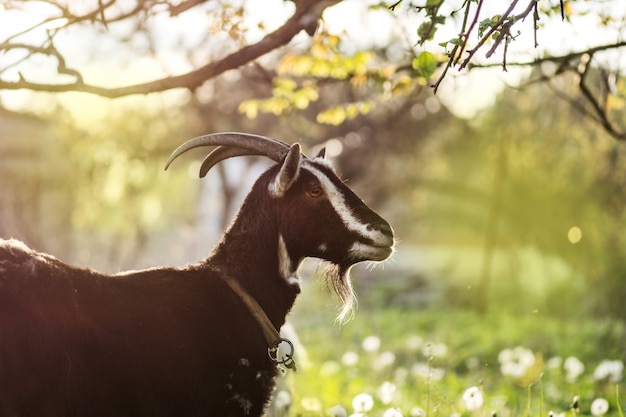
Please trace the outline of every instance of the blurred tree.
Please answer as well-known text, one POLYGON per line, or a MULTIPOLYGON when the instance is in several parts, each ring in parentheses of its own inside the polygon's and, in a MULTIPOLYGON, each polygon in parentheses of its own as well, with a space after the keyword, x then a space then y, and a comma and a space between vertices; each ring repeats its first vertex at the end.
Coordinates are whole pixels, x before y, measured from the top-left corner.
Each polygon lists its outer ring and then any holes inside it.
POLYGON ((54 198, 53 194, 57 193, 64 188, 64 181, 68 175, 68 167, 62 163, 63 158, 58 146, 59 140, 53 128, 45 121, 31 115, 18 114, 0 110, 0 156, 0 175, 2 186, 0 197, 0 236, 12 237, 28 241, 32 245, 42 250, 53 250, 58 253, 66 254, 70 246, 69 236, 57 232, 69 227, 70 220, 68 215, 71 204, 66 198, 54 198), (58 235, 54 242, 47 238, 51 235, 58 235))
POLYGON ((560 94, 551 94, 537 84, 518 92, 505 91, 494 106, 474 121, 472 131, 440 145, 443 161, 434 161, 424 169, 424 184, 430 194, 420 213, 439 225, 429 228, 430 238, 435 234, 450 242, 459 241, 482 248, 482 266, 475 271, 479 276, 469 281, 476 289, 470 303, 481 311, 489 307, 504 308, 538 309, 571 316, 591 312, 624 317, 623 262, 618 262, 626 243, 622 230, 626 200, 624 165, 626 150, 623 143, 613 141, 605 130, 579 117, 579 112, 561 99, 560 94), (564 260, 571 268, 568 279, 563 282, 544 274, 528 277, 535 265, 520 264, 521 254, 531 248, 541 255, 536 259, 554 257, 564 260), (496 258, 506 258, 505 263, 514 266, 504 275, 494 276, 496 258), (547 289, 538 296, 532 289, 538 285, 547 289))
MULTIPOLYGON (((251 117, 261 110, 279 114, 287 107, 305 108, 319 98, 321 84, 349 81, 357 86, 368 81, 378 83, 383 100, 390 91, 412 90, 411 83, 424 85, 432 78, 435 91, 453 68, 464 70, 500 65, 504 68, 542 66, 541 81, 552 82, 566 73, 577 73, 580 94, 585 100, 584 108, 615 138, 626 139, 622 118, 614 116, 613 109, 624 100, 624 84, 618 80, 625 64, 617 52, 625 47, 621 32, 626 16, 619 0, 587 1, 579 0, 513 1, 502 4, 496 0, 440 0, 377 2, 351 2, 347 0, 297 0, 269 5, 286 17, 274 30, 268 30, 264 20, 251 25, 247 11, 251 4, 234 0, 95 1, 89 2, 12 0, 1 4, 9 29, 4 28, 0 46, 3 58, 0 68, 0 90, 26 90, 54 92, 79 91, 110 97, 145 94, 173 89, 197 90, 209 80, 225 72, 252 63, 264 70, 274 86, 271 97, 264 101, 244 103, 240 109, 251 117), (340 4, 355 17, 367 7, 367 13, 390 16, 401 29, 383 48, 375 47, 378 27, 367 27, 368 36, 340 46, 344 33, 331 33, 322 18, 340 4), (134 82, 94 82, 89 65, 113 58, 131 60, 152 55, 152 71, 134 82), (582 33, 599 31, 605 35, 592 39, 583 36, 569 38, 570 46, 564 47, 553 31, 543 36, 544 30, 580 24, 582 33), (260 59, 286 45, 293 46, 280 61, 260 59), (78 48, 89 48, 90 61, 75 57, 76 37, 85 38, 78 48), (304 49, 292 41, 302 30, 314 38, 304 49), (523 39, 533 37, 532 47, 546 41, 548 46, 529 53, 523 39), (197 19, 191 27, 180 28, 181 18, 193 14, 197 19), (602 68, 594 81, 587 77, 590 68, 602 68), (41 63, 48 64, 47 74, 42 74, 41 63), (559 46, 558 50, 550 47, 551 37, 559 46), (589 25, 589 15, 596 15, 589 25), (479 58, 484 51, 486 59, 479 58)), ((337 102, 318 112, 317 122, 338 124, 369 111, 377 101, 375 96, 337 102)))
POLYGON ((168 172, 169 181, 162 181, 162 161, 180 141, 180 135, 186 138, 185 129, 193 127, 192 120, 171 109, 150 112, 138 108, 134 113, 127 109, 109 116, 98 128, 88 132, 80 129, 65 110, 58 107, 51 122, 29 116, 0 112, 2 131, 0 171, 2 175, 2 194, 0 198, 0 236, 19 238, 36 249, 48 251, 67 261, 103 267, 110 271, 139 264, 137 257, 148 245, 147 235, 155 236, 175 222, 193 224, 196 220, 189 208, 194 206, 197 184, 189 183, 187 170, 168 172), (104 247, 103 253, 93 254, 104 247), (82 239, 85 234, 91 239, 82 239))

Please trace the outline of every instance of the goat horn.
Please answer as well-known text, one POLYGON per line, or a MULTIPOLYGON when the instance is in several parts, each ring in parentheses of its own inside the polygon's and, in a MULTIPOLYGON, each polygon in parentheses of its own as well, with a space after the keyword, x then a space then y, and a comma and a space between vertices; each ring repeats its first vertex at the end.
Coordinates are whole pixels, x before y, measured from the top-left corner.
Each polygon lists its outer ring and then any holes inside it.
POLYGON ((205 177, 208 172, 213 166, 222 161, 226 159, 239 156, 257 155, 259 154, 254 151, 247 149, 238 148, 222 146, 219 146, 209 153, 203 161, 200 167, 199 176, 201 178, 205 177))
POLYGON ((230 157, 244 155, 259 155, 268 157, 276 162, 280 162, 288 152, 290 148, 288 144, 282 141, 264 136, 245 133, 229 132, 204 135, 194 138, 180 145, 171 155, 166 163, 165 169, 167 169, 174 159, 183 153, 191 149, 199 147, 208 146, 231 147, 238 148, 239 151, 234 151, 219 150, 214 157, 208 157, 203 164, 209 166, 204 173, 213 165, 222 160, 230 157))

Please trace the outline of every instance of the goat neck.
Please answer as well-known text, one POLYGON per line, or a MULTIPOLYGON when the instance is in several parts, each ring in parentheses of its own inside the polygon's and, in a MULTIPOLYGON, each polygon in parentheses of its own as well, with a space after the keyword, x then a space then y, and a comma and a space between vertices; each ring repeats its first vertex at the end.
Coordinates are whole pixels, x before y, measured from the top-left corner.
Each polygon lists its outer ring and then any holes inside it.
POLYGON ((234 279, 253 297, 265 312, 275 327, 279 329, 285 323, 285 317, 291 309, 300 290, 299 282, 296 271, 301 259, 291 259, 285 246, 284 239, 280 232, 278 214, 274 208, 275 200, 267 192, 274 173, 270 171, 261 176, 245 200, 233 222, 207 260, 210 266, 222 272, 224 279, 234 279))

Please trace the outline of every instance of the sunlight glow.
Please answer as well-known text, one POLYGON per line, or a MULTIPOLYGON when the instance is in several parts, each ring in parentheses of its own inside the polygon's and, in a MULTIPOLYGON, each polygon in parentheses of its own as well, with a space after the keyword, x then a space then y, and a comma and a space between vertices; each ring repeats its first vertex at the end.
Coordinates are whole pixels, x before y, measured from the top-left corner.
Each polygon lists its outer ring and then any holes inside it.
POLYGON ((582 238, 582 231, 578 226, 574 226, 569 229, 568 234, 568 239, 571 244, 577 244, 582 238))

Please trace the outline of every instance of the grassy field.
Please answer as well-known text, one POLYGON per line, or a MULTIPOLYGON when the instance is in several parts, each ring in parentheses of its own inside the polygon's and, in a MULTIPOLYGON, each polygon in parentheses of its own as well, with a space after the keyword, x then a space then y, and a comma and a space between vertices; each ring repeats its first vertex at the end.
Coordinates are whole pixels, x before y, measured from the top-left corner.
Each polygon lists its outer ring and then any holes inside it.
POLYGON ((626 402, 626 396, 620 392, 626 348, 626 329, 622 321, 579 320, 564 321, 533 312, 526 314, 493 313, 483 316, 470 312, 435 308, 424 310, 362 307, 353 320, 342 326, 333 323, 333 307, 305 300, 302 307, 296 308, 291 320, 297 330, 302 347, 297 347, 299 372, 288 374, 278 394, 273 415, 308 416, 400 416, 483 417, 606 416, 623 417, 620 404, 626 402))

